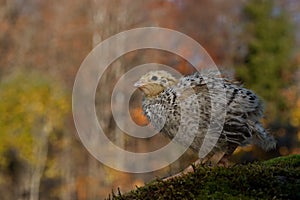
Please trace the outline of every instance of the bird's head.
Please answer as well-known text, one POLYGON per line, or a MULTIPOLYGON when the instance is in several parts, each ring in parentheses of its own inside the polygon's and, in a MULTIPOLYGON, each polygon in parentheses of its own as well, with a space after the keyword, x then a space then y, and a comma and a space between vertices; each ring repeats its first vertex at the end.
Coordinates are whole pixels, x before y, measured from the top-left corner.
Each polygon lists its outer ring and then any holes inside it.
POLYGON ((177 82, 176 78, 174 77, 169 73, 161 70, 162 71, 151 71, 142 76, 134 85, 134 86, 139 88, 145 95, 149 97, 156 96, 167 88, 173 85, 177 82))

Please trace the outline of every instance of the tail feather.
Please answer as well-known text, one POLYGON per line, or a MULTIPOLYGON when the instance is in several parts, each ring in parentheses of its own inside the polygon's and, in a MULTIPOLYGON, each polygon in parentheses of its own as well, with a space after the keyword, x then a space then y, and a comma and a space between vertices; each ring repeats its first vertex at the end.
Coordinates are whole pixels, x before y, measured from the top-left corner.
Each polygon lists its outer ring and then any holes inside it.
POLYGON ((255 131, 252 137, 252 143, 259 146, 266 151, 268 151, 276 148, 276 141, 274 137, 268 133, 266 131, 263 127, 259 122, 256 122, 252 125, 254 125, 254 131, 255 131))

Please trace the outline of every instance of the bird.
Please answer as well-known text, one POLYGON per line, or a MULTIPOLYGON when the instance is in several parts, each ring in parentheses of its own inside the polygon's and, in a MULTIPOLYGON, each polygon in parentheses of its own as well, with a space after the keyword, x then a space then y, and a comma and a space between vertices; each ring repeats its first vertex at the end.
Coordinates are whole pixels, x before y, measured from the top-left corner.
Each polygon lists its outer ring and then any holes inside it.
POLYGON ((217 97, 219 93, 210 91, 218 87, 224 90, 224 103, 222 105, 225 111, 224 122, 220 130, 216 143, 210 152, 203 158, 194 163, 208 163, 212 165, 222 164, 222 159, 227 160, 238 146, 242 146, 250 144, 256 145, 267 151, 276 147, 276 141, 272 135, 265 129, 260 121, 263 117, 264 111, 264 105, 262 100, 252 91, 244 87, 240 83, 229 78, 223 77, 214 70, 201 71, 179 78, 177 78, 169 72, 162 70, 154 70, 148 72, 140 77, 138 81, 133 84, 143 93, 142 107, 144 115, 147 117, 154 129, 171 139, 175 139, 179 129, 183 130, 183 136, 178 138, 177 142, 183 145, 188 145, 195 152, 199 153, 201 147, 205 141, 204 139, 206 135, 211 121, 212 113, 212 98, 217 97))

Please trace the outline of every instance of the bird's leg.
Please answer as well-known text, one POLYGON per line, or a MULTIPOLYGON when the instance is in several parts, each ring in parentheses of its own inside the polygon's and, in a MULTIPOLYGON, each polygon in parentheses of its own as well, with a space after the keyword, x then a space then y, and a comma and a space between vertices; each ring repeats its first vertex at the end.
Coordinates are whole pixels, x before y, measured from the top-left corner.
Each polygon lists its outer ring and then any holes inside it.
POLYGON ((228 165, 228 159, 225 152, 219 151, 220 152, 216 152, 213 156, 209 157, 204 157, 206 158, 196 160, 192 165, 190 165, 185 169, 181 172, 171 176, 163 179, 164 181, 167 180, 174 178, 179 177, 183 175, 187 174, 194 171, 194 166, 201 164, 205 164, 211 166, 222 166, 227 167, 228 165))
POLYGON ((193 165, 194 166, 195 166, 202 163, 203 162, 199 159, 197 160, 192 164, 190 165, 182 171, 176 174, 169 177, 167 177, 163 179, 164 181, 178 177, 182 176, 183 175, 187 174, 194 171, 193 165))
POLYGON ((229 163, 230 165, 228 158, 229 157, 225 154, 221 159, 218 164, 218 166, 230 167, 228 166, 230 166, 229 163))
MULTIPOLYGON (((221 162, 225 155, 225 152, 220 151, 218 152, 217 152, 206 161, 206 163, 207 163, 213 166, 216 166, 221 164, 221 162)), ((223 166, 225 166, 224 164, 223 166)))

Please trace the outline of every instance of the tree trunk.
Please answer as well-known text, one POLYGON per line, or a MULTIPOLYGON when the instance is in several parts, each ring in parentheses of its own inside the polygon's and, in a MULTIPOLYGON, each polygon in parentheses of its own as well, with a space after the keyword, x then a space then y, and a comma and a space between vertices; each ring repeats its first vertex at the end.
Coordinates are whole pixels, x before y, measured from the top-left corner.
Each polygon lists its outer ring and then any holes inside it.
POLYGON ((52 125, 50 123, 46 123, 43 128, 41 133, 37 135, 36 136, 37 142, 35 147, 36 161, 33 166, 31 179, 30 190, 30 200, 38 200, 39 198, 39 191, 41 179, 43 173, 46 165, 48 150, 48 141, 49 135, 52 129, 52 125))

